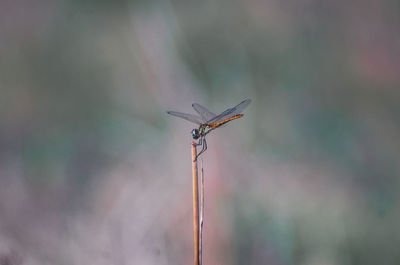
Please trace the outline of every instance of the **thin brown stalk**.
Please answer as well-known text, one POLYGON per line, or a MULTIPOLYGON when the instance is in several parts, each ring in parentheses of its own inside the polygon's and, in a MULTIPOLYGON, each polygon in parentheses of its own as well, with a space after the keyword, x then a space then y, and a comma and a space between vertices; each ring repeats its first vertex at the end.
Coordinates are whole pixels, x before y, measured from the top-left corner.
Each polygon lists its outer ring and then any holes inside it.
POLYGON ((198 176, 197 161, 196 157, 197 155, 197 151, 195 142, 192 142, 192 167, 193 189, 193 206, 194 240, 194 257, 195 265, 201 265, 201 261, 200 254, 201 256, 200 247, 200 241, 199 234, 200 236, 199 215, 199 197, 198 190, 199 192, 198 185, 198 176))
POLYGON ((204 176, 203 165, 203 161, 201 158, 201 172, 200 191, 200 214, 199 221, 200 219, 199 236, 200 237, 199 244, 199 251, 200 261, 200 265, 202 264, 202 247, 203 239, 202 241, 203 229, 204 211, 204 176))

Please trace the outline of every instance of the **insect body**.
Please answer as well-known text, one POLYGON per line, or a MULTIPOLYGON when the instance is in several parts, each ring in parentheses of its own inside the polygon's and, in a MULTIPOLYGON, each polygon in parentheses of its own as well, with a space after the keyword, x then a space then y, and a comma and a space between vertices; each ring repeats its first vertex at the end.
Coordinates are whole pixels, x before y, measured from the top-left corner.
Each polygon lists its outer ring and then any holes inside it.
POLYGON ((182 118, 197 124, 200 126, 192 130, 192 138, 196 140, 199 139, 198 143, 195 145, 202 146, 202 149, 199 153, 196 158, 202 154, 207 148, 207 143, 205 137, 209 132, 223 125, 232 120, 240 118, 244 115, 241 113, 245 107, 247 107, 251 103, 251 99, 246 99, 234 107, 226 110, 217 116, 202 105, 195 103, 191 105, 200 116, 184 113, 172 111, 167 111, 168 114, 182 118))

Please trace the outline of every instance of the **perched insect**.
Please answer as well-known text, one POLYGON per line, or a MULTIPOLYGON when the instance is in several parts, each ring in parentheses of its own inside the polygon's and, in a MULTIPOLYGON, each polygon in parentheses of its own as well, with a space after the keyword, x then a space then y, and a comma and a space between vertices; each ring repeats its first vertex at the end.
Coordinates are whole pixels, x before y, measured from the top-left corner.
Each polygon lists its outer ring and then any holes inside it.
POLYGON ((172 111, 167 111, 168 114, 182 118, 197 124, 200 125, 198 129, 196 128, 191 131, 192 138, 196 140, 199 139, 197 146, 202 146, 202 149, 196 157, 196 160, 207 148, 206 135, 211 131, 234 119, 240 118, 244 115, 240 113, 251 103, 251 99, 246 99, 233 108, 230 108, 218 115, 216 115, 203 106, 196 103, 191 105, 200 116, 178 112, 172 111))

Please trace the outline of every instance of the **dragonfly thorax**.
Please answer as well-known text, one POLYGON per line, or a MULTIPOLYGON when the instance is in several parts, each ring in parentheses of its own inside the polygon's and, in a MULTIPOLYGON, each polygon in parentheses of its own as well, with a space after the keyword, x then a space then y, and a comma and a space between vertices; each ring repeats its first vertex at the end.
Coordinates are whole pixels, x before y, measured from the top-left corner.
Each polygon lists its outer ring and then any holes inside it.
POLYGON ((201 136, 205 136, 210 130, 209 126, 206 124, 202 124, 198 129, 196 128, 192 130, 192 137, 193 139, 197 139, 201 137, 201 136))

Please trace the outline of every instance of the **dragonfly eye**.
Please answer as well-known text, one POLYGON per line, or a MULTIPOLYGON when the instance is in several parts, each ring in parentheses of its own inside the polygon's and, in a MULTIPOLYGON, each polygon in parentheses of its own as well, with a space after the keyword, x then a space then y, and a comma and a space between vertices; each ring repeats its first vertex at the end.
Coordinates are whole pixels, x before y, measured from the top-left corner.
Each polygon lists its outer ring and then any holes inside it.
POLYGON ((192 138, 194 139, 198 139, 200 137, 199 132, 199 130, 197 129, 193 129, 192 132, 192 138))

